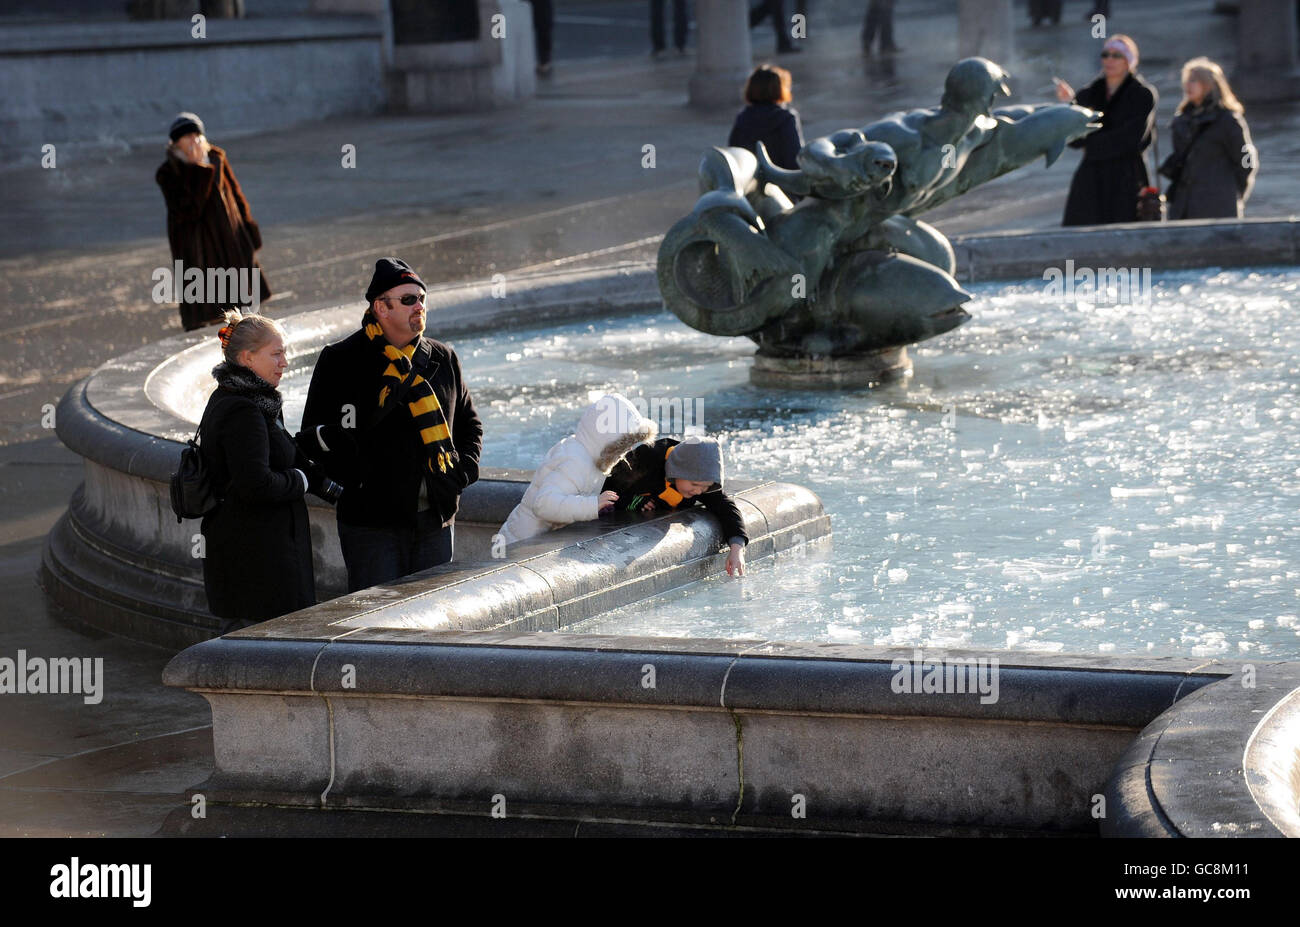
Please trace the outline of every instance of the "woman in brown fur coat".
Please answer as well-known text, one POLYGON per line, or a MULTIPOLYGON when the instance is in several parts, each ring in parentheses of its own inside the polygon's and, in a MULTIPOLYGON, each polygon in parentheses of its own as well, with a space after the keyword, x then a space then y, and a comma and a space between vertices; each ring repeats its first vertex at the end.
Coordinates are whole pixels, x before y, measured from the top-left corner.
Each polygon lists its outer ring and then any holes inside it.
MULTIPOLYGON (((260 302, 269 299, 271 292, 254 253, 262 246, 261 234, 224 151, 206 141, 202 121, 192 113, 181 113, 171 126, 166 160, 155 175, 166 201, 168 234, 173 259, 182 263, 183 269, 198 268, 204 272, 203 294, 196 299, 192 290, 179 304, 183 329, 191 330, 224 320, 225 311, 249 305, 249 300, 239 294, 251 295, 251 280, 241 280, 239 286, 225 288, 224 300, 219 288, 209 288, 208 268, 233 269, 243 278, 256 269, 260 302)), ((184 294, 186 280, 178 279, 174 286, 184 294)))

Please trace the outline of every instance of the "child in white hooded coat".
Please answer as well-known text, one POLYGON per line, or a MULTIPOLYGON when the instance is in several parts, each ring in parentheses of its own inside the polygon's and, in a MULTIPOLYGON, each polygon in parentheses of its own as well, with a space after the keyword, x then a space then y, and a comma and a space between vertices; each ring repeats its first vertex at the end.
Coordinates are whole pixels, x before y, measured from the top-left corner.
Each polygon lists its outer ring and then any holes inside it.
POLYGON ((618 497, 614 491, 601 492, 602 485, 612 469, 636 446, 654 440, 657 435, 657 425, 641 416, 628 399, 617 393, 604 396, 584 411, 574 435, 565 438, 552 447, 536 471, 522 499, 501 527, 500 536, 506 545, 539 535, 574 522, 595 520, 601 512, 612 509, 618 497))

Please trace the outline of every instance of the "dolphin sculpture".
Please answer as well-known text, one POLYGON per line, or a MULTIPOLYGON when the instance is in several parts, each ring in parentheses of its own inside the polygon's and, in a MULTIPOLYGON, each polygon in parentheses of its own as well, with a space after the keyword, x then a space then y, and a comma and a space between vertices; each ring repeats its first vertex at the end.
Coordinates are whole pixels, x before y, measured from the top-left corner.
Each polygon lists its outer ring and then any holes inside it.
POLYGON ((754 151, 718 147, 706 152, 699 167, 700 196, 692 211, 669 229, 659 249, 657 277, 665 303, 686 325, 712 334, 750 337, 761 356, 827 358, 865 356, 941 335, 971 318, 963 306, 973 297, 954 280, 955 256, 946 236, 915 216, 1042 156, 1050 168, 1068 143, 1098 128, 1098 112, 1070 104, 994 106, 999 97, 1010 94, 1004 70, 983 58, 959 61, 948 75, 940 107, 894 114, 860 129, 846 129, 809 141, 798 153, 796 170, 775 166, 761 142, 754 151))

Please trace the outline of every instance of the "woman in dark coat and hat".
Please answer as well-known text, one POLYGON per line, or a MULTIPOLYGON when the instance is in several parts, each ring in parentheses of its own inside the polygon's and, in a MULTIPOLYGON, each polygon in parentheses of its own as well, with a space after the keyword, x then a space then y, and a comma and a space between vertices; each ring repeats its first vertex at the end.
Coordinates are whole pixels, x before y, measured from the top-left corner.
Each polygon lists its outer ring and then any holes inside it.
POLYGON ((1127 35, 1115 34, 1105 41, 1101 54, 1102 74, 1076 94, 1067 82, 1056 79, 1058 98, 1063 102, 1070 102, 1102 112, 1101 129, 1069 144, 1084 149, 1085 155, 1072 180, 1062 225, 1087 225, 1137 221, 1138 192, 1150 183, 1143 156, 1155 137, 1155 111, 1158 98, 1157 92, 1137 74, 1138 46, 1127 35))
MULTIPOLYGON (((168 236, 173 259, 182 262, 184 269, 197 268, 205 272, 210 268, 232 269, 246 273, 257 270, 259 301, 266 301, 272 296, 255 254, 262 245, 260 232, 224 151, 206 141, 203 123, 194 113, 181 113, 170 127, 166 161, 157 169, 156 180, 166 200, 168 236)), ((239 295, 228 295, 223 302, 215 294, 205 292, 204 299, 180 302, 181 324, 186 331, 222 321, 226 311, 245 305, 239 295)))
POLYGON ((1171 128, 1173 152, 1160 169, 1174 181, 1168 191, 1168 219, 1242 218, 1244 206, 1252 190, 1258 165, 1256 152, 1243 114, 1244 108, 1235 96, 1220 66, 1206 57, 1189 60, 1182 69, 1183 98, 1178 107, 1171 128))
POLYGON ((219 333, 225 360, 212 370, 217 383, 200 422, 201 454, 222 502, 201 521, 206 548, 202 565, 210 613, 223 620, 222 633, 316 604, 309 521, 304 496, 309 491, 328 497, 330 488, 283 428, 282 399, 276 388, 287 365, 283 332, 277 323, 262 316, 233 313, 219 333))

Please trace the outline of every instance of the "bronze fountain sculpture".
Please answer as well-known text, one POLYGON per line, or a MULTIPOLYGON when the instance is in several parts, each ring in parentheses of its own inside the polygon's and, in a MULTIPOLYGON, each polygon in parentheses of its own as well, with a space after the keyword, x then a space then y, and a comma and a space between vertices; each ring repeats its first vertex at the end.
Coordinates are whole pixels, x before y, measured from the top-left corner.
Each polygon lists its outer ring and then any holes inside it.
POLYGON ((666 305, 685 323, 708 334, 751 337, 759 346, 751 378, 758 385, 847 387, 874 384, 911 370, 905 346, 955 329, 971 317, 962 307, 972 296, 956 282, 954 250, 939 230, 913 217, 1044 155, 1049 168, 1068 143, 1097 128, 1099 113, 1070 103, 992 107, 999 96, 1010 94, 1003 68, 983 58, 966 58, 950 69, 940 107, 892 114, 861 129, 846 129, 810 141, 798 154, 799 171, 774 167, 760 142, 757 153, 737 148, 713 148, 700 164, 700 197, 692 212, 669 229, 658 252, 658 283, 666 305))

